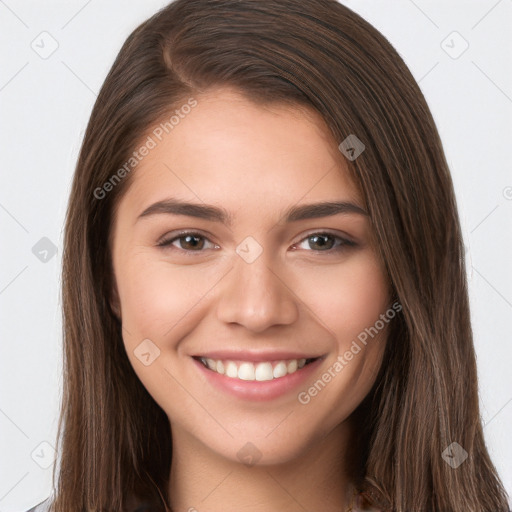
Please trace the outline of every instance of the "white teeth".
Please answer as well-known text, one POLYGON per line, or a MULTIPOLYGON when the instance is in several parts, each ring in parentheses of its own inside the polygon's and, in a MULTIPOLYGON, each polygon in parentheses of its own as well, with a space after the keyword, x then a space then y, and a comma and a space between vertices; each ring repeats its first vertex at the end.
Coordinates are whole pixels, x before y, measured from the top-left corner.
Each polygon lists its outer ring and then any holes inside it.
POLYGON ((267 362, 251 363, 253 362, 242 362, 238 364, 233 361, 216 360, 203 357, 199 359, 211 370, 231 378, 236 378, 247 381, 267 381, 283 377, 289 374, 294 373, 306 365, 306 358, 278 361, 277 363, 267 362))
POLYGON ((267 362, 262 362, 264 363, 260 363, 256 366, 255 373, 255 380, 259 381, 263 381, 272 380, 273 378, 273 371, 271 363, 267 362))
POLYGON ((298 367, 298 363, 297 360, 292 360, 288 363, 287 368, 288 373, 292 373, 296 371, 298 367))
POLYGON ((287 373, 287 366, 285 362, 280 362, 274 367, 273 372, 273 377, 276 378, 282 377, 286 375, 287 373))
POLYGON ((255 380, 255 369, 253 364, 248 362, 246 363, 242 363, 238 369, 238 378, 242 380, 255 380))
POLYGON ((237 378, 238 376, 238 369, 237 365, 233 362, 229 361, 226 366, 226 369, 225 374, 229 377, 233 378, 237 378))

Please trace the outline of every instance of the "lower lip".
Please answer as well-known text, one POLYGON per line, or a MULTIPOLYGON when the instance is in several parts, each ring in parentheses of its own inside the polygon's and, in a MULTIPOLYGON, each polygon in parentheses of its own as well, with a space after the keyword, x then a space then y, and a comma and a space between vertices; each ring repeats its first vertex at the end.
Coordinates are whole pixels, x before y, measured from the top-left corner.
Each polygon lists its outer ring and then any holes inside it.
POLYGON ((293 373, 279 378, 267 381, 246 381, 235 378, 227 377, 207 368, 198 360, 192 359, 197 367, 213 386, 236 397, 247 400, 258 401, 266 401, 275 399, 300 387, 315 371, 320 366, 325 356, 312 362, 293 373))

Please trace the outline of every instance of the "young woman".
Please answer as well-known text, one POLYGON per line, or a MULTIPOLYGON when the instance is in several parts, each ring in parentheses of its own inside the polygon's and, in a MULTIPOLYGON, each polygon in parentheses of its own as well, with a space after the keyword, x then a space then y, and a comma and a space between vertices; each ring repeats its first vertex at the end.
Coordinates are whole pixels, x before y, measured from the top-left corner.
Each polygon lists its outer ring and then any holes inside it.
POLYGON ((452 182, 436 127, 424 98, 407 67, 386 39, 363 19, 334 0, 177 0, 138 27, 124 44, 100 92, 86 132, 74 178, 66 225, 63 283, 65 373, 54 496, 43 504, 53 511, 294 512, 298 511, 505 512, 508 499, 485 446, 480 417, 462 238, 452 182))

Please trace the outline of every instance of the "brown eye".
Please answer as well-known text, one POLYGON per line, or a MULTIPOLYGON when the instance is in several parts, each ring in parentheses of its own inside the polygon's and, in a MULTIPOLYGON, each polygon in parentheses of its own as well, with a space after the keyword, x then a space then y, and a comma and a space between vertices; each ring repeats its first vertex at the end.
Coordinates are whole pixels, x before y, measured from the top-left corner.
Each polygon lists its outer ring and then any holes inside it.
POLYGON ((332 233, 324 232, 310 234, 297 244, 294 244, 294 248, 300 248, 304 249, 306 247, 300 247, 306 245, 315 252, 319 252, 334 253, 356 245, 356 243, 332 233))
POLYGON ((218 247, 201 234, 194 232, 183 232, 175 236, 169 236, 165 238, 157 244, 159 247, 170 248, 184 251, 185 252, 202 252, 208 241, 214 248, 218 247))
POLYGON ((318 248, 321 250, 326 249, 330 249, 334 246, 335 242, 333 236, 328 234, 316 234, 308 237, 308 242, 309 240, 310 247, 316 245, 317 247, 313 247, 314 250, 318 248))
POLYGON ((204 246, 204 238, 199 236, 193 235, 186 235, 174 239, 180 241, 180 248, 185 250, 189 250, 202 249, 204 246))

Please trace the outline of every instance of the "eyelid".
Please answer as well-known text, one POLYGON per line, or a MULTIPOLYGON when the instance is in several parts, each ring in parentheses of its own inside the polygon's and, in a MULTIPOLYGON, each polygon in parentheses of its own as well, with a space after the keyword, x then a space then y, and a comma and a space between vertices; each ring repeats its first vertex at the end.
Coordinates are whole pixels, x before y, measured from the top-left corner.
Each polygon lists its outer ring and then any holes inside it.
MULTIPOLYGON (((292 243, 292 247, 299 245, 313 235, 330 235, 337 239, 341 240, 341 244, 335 249, 331 249, 324 251, 319 251, 311 250, 305 252, 327 253, 333 253, 344 247, 352 247, 358 244, 349 236, 345 234, 342 235, 330 229, 313 229, 305 233, 301 234, 297 242, 292 243)), ((195 251, 182 249, 177 247, 173 247, 172 243, 179 239, 188 235, 201 237, 218 247, 217 243, 210 240, 209 236, 198 230, 189 230, 185 229, 175 232, 167 233, 157 242, 156 246, 163 248, 172 247, 176 250, 188 255, 192 253, 202 253, 204 250, 195 251)))
POLYGON ((347 234, 343 233, 341 235, 339 231, 328 229, 314 229, 309 231, 304 234, 300 235, 302 237, 295 243, 299 243, 303 241, 307 238, 313 235, 318 234, 318 235, 323 234, 328 234, 338 238, 349 244, 356 244, 355 240, 347 234))
MULTIPOLYGON (((217 243, 210 240, 211 235, 201 231, 201 230, 184 229, 173 232, 169 232, 164 235, 157 241, 156 245, 162 247, 171 246, 171 243, 179 239, 188 235, 196 236, 201 237, 213 244, 218 245, 217 243)), ((193 251, 186 251, 182 249, 183 252, 195 252, 193 251)), ((202 251, 194 251, 197 252, 204 252, 202 251)))

